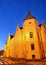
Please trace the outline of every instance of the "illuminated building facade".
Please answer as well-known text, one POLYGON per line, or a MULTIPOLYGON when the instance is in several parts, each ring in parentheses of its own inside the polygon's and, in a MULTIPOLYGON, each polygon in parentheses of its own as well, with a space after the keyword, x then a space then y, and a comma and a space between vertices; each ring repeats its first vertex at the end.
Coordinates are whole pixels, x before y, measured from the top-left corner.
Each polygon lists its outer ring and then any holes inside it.
POLYGON ((4 55, 5 57, 18 58, 23 58, 29 60, 27 59, 31 60, 40 59, 46 58, 46 25, 45 25, 43 20, 41 25, 38 25, 38 23, 35 17, 33 17, 30 13, 29 11, 25 19, 24 20, 22 28, 18 26, 17 25, 16 32, 14 35, 12 35, 9 33, 7 42, 6 42, 4 51, 4 55))

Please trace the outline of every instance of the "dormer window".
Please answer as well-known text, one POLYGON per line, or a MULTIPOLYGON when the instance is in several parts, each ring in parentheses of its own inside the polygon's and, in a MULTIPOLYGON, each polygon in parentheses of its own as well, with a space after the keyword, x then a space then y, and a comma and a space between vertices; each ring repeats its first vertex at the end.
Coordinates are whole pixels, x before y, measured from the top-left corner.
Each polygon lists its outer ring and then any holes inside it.
POLYGON ((33 33, 31 31, 30 33, 30 38, 34 37, 33 36, 33 33))

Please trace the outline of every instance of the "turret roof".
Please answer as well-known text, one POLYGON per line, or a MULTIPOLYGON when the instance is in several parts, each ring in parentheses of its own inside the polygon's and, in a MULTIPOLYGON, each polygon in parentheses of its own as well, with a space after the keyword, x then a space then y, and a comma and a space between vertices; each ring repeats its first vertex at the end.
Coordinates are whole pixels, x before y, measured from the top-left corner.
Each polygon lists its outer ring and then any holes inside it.
POLYGON ((28 13, 25 19, 25 20, 28 19, 37 19, 35 17, 31 15, 30 11, 28 11, 28 13))

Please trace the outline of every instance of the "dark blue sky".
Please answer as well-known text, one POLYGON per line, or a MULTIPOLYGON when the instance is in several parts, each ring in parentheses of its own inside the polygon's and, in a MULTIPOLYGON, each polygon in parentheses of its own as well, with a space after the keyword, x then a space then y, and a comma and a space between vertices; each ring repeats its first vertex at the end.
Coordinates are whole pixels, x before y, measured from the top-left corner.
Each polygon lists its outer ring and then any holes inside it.
POLYGON ((19 24, 21 28, 24 18, 25 20, 25 18, 27 14, 28 10, 30 10, 31 14, 36 17, 37 20, 39 24, 43 21, 42 20, 43 18, 46 24, 46 0, 0 0, 0 50, 3 49, 8 36, 8 34, 10 31, 12 35, 13 34, 15 33, 17 24, 19 24))

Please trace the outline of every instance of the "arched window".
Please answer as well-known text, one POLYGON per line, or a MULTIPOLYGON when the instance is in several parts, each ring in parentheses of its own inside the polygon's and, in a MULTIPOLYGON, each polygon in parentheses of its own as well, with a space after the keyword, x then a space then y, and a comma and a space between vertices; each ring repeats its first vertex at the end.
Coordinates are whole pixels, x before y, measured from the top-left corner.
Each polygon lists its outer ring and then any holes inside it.
POLYGON ((34 37, 33 36, 33 33, 31 31, 30 33, 30 38, 34 37))
POLYGON ((31 50, 34 50, 34 44, 32 42, 31 46, 31 50))

